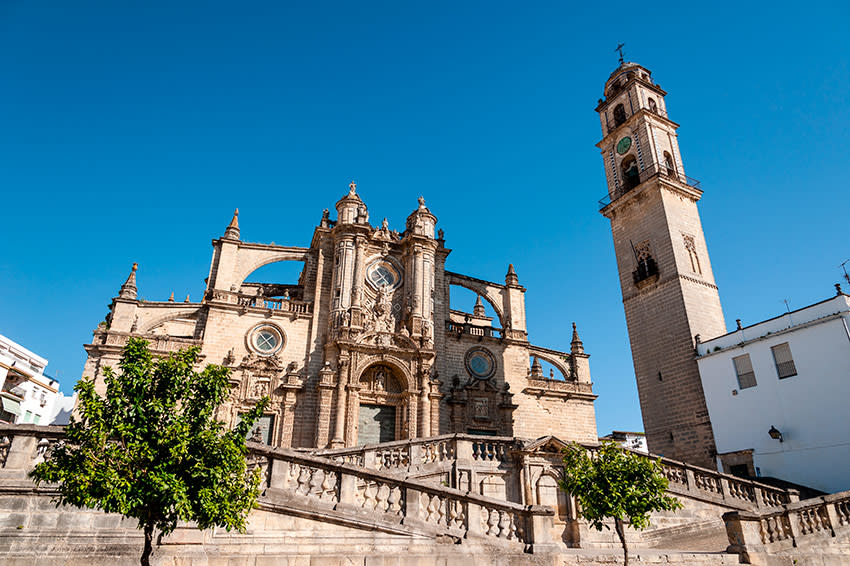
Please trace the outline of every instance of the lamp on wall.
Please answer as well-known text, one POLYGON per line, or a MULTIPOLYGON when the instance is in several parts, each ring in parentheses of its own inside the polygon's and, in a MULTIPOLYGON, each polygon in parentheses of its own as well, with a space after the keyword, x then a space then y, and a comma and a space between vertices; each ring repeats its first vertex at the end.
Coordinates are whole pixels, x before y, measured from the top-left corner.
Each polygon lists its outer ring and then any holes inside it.
POLYGON ((780 441, 780 443, 783 442, 783 436, 780 430, 778 430, 773 424, 768 432, 768 433, 771 438, 780 441))

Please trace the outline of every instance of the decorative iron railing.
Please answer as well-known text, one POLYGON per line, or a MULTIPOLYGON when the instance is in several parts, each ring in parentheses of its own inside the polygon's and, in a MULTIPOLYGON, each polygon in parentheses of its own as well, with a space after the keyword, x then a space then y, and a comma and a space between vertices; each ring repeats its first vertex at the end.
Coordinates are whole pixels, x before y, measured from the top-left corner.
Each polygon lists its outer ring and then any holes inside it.
POLYGON ((701 183, 697 180, 678 172, 675 166, 669 166, 665 164, 655 163, 650 165, 636 176, 634 184, 629 186, 623 185, 618 186, 614 191, 607 194, 599 201, 599 210, 603 209, 616 200, 629 192, 637 186, 651 178, 658 176, 667 179, 677 181, 696 189, 700 189, 701 183))

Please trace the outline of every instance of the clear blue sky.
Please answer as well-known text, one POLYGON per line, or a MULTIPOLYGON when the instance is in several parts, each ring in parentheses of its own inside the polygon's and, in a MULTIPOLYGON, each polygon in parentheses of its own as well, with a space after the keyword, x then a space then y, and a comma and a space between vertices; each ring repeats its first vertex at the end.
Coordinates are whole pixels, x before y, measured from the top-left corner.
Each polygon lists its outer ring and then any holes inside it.
POLYGON ((591 359, 600 434, 615 429, 642 429, 608 221, 597 213, 596 203, 605 191, 602 160, 594 144, 602 137, 593 107, 617 61, 614 46, 624 40, 628 59, 646 65, 666 91, 670 116, 681 124, 680 144, 687 173, 703 182, 702 218, 727 320, 753 322, 808 303, 831 296, 841 262, 848 258, 848 142, 850 2, 616 4, 549 2, 89 2, 0 0, 0 184, 5 217, 0 256, 0 332, 48 358, 66 392, 81 375, 85 354, 82 348, 135 260, 141 298, 201 297, 214 239, 239 206, 243 240, 307 245, 324 207, 331 207, 354 178, 375 222, 386 216, 398 230, 422 193, 446 234, 450 269, 500 282, 512 261, 525 287, 531 340, 539 345, 569 349, 569 321, 577 321, 591 359))

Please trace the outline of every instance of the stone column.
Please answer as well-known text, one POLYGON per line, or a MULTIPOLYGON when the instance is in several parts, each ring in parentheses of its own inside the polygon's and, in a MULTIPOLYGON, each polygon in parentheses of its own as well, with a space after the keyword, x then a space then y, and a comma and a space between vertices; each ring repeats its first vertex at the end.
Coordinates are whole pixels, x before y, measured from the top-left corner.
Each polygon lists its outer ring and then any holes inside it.
POLYGON ((427 437, 432 436, 431 430, 430 407, 429 396, 428 369, 424 367, 421 372, 419 398, 419 428, 417 436, 422 437, 427 437))
POLYGON ((358 432, 356 429, 356 424, 359 417, 359 392, 360 388, 359 384, 353 384, 355 379, 352 375, 350 384, 346 387, 347 393, 347 409, 345 423, 344 445, 347 447, 354 446, 357 441, 358 432))
POLYGON ((347 375, 349 369, 348 360, 340 357, 339 361, 335 421, 334 437, 331 442, 331 448, 337 448, 345 446, 345 416, 347 400, 347 393, 346 389, 347 375))
POLYGON ((361 305, 361 299, 364 276, 364 249, 366 242, 363 237, 359 236, 355 238, 355 249, 352 290, 351 305, 352 309, 351 316, 351 322, 352 326, 362 326, 360 309, 361 305))
POLYGON ((329 444, 330 428, 330 417, 332 413, 333 391, 335 387, 333 383, 333 373, 328 362, 325 365, 319 373, 319 380, 317 387, 318 392, 317 397, 318 405, 316 419, 316 446, 320 448, 327 446, 329 444))
POLYGON ((294 409, 296 401, 297 390, 293 389, 287 389, 285 394, 284 401, 281 408, 283 424, 282 429, 283 433, 281 437, 279 445, 287 448, 292 446, 294 427, 294 409))

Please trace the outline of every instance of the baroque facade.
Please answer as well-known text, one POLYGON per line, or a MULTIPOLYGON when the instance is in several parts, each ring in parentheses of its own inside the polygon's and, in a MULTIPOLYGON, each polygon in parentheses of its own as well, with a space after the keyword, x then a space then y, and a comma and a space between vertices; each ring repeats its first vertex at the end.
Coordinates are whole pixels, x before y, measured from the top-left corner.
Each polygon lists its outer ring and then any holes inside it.
POLYGON ((154 351, 165 352, 192 345, 200 346, 204 363, 219 363, 231 367, 232 393, 220 410, 219 417, 232 424, 260 398, 268 395, 272 401, 255 434, 270 445, 288 447, 336 448, 457 432, 530 438, 553 434, 564 440, 596 442, 596 427, 588 359, 574 326, 569 353, 529 344, 525 312, 525 293, 511 264, 502 284, 447 271, 444 264, 451 251, 422 197, 400 233, 390 229, 386 219, 378 226, 370 225, 368 210, 352 182, 347 193, 336 204, 336 221, 326 208, 307 248, 242 242, 237 211, 222 237, 213 241, 213 257, 202 302, 140 301, 136 286, 136 265, 111 305, 107 320, 95 330, 84 372, 102 389, 102 367, 115 365, 129 336, 148 338, 154 351), (304 263, 298 282, 247 282, 248 277, 261 266, 280 261, 304 263), (450 287, 461 286, 478 294, 471 313, 450 306, 450 287), (544 375, 540 360, 550 363, 561 375, 544 375), (491 304, 495 317, 486 316, 484 302, 491 304))

